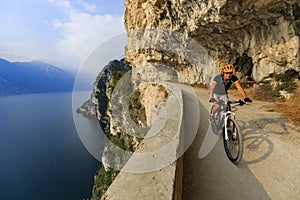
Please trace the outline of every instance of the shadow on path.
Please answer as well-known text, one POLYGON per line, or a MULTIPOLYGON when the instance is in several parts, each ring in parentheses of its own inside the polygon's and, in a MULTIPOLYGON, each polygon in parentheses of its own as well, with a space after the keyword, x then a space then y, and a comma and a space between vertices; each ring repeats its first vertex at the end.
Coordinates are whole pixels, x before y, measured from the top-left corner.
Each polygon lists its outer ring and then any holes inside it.
POLYGON ((273 143, 270 138, 271 134, 289 134, 289 131, 286 125, 287 120, 283 118, 262 118, 262 119, 246 121, 238 121, 241 128, 243 137, 244 145, 244 164, 249 165, 253 164, 258 163, 264 160, 272 154, 274 148, 273 143), (264 130, 271 126, 273 128, 272 132, 264 130))
POLYGON ((201 156, 199 156, 199 152, 203 144, 205 137, 209 138, 209 134, 213 134, 211 138, 215 137, 209 127, 208 116, 209 115, 207 107, 200 102, 199 101, 200 113, 200 123, 197 135, 191 146, 184 155, 183 174, 183 200, 192 200, 207 199, 211 200, 218 199, 230 200, 235 199, 244 199, 242 200, 259 199, 266 200, 271 199, 267 193, 251 171, 247 165, 255 162, 259 162, 259 159, 263 159, 272 152, 272 143, 268 143, 268 139, 262 135, 255 136, 248 133, 249 137, 246 132, 245 140, 250 142, 247 148, 255 148, 255 145, 259 145, 260 140, 269 145, 269 150, 262 157, 251 160, 242 160, 239 165, 235 165, 228 160, 223 145, 222 137, 220 136, 212 140, 212 145, 216 139, 215 145, 211 147, 211 151, 207 152, 201 156))

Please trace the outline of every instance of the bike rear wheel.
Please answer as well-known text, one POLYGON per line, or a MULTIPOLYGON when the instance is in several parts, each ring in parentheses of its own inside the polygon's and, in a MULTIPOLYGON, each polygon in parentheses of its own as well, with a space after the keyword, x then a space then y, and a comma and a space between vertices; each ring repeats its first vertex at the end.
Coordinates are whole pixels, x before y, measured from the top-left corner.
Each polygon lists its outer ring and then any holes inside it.
POLYGON ((243 142, 239 127, 235 119, 229 118, 228 117, 227 124, 225 124, 224 129, 223 138, 224 146, 226 154, 230 161, 236 164, 239 163, 242 158, 243 154, 243 142), (228 140, 226 140, 225 135, 225 127, 227 130, 228 136, 228 140))

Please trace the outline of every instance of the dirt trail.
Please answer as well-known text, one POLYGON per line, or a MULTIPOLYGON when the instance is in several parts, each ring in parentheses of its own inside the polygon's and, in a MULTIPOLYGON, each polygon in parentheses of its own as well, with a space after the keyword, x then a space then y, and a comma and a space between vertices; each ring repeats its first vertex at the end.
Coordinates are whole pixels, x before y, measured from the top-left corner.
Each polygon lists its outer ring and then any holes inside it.
MULTIPOLYGON (((211 134, 208 123, 208 111, 210 107, 207 90, 201 89, 194 89, 200 101, 199 105, 201 110, 200 123, 198 133, 192 145, 184 155, 183 200, 216 199, 229 200, 267 199, 282 200, 286 199, 295 200, 300 200, 300 133, 289 126, 287 120, 278 113, 274 112, 269 108, 275 105, 271 103, 256 101, 250 106, 239 107, 239 110, 235 112, 237 120, 241 127, 244 140, 244 155, 243 159, 239 165, 232 164, 227 158, 225 154, 222 141, 222 137, 215 139, 217 142, 210 152, 204 157, 199 156, 199 152, 207 137, 211 134)), ((211 138, 218 136, 211 136, 211 138)))

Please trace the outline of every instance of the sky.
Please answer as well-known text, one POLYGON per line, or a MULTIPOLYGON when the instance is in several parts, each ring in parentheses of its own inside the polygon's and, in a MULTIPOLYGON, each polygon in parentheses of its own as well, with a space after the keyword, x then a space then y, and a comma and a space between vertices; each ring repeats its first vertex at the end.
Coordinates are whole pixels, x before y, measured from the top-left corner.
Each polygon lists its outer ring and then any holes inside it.
POLYGON ((38 60, 55 65, 64 69, 77 70, 81 64, 95 48, 116 35, 124 34, 124 6, 125 0, 8 0, 0 0, 0 24, 1 28, 0 35, 0 58, 12 61, 27 61, 38 60))

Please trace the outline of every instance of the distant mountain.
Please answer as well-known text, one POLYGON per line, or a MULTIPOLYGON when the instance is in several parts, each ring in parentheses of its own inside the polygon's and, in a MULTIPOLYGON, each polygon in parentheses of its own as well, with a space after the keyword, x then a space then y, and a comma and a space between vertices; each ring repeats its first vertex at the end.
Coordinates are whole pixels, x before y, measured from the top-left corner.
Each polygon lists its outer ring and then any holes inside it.
POLYGON ((39 61, 25 62, 10 62, 4 59, 0 59, 0 96, 21 94, 34 93, 62 92, 72 91, 75 78, 75 73, 68 72, 58 68, 50 64, 44 63, 39 61))

